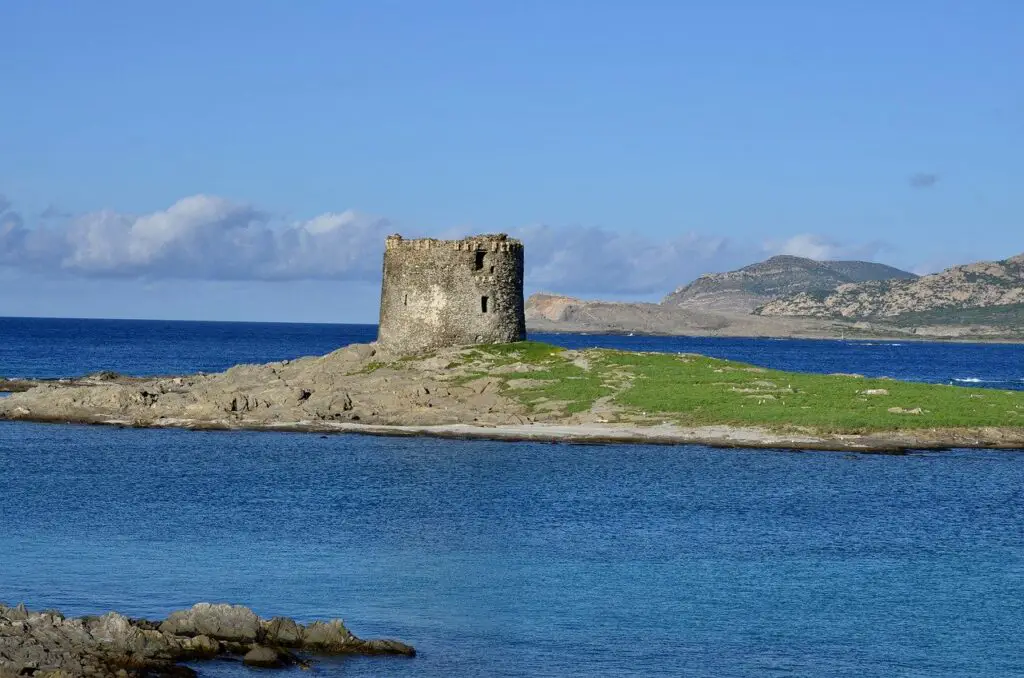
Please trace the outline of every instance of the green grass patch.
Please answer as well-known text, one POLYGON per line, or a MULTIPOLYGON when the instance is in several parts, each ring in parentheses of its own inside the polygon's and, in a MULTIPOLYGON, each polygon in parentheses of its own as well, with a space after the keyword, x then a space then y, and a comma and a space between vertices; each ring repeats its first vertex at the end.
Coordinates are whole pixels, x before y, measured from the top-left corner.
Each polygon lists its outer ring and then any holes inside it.
POLYGON ((682 358, 677 355, 610 354, 608 361, 629 367, 636 377, 632 386, 617 397, 617 402, 630 409, 670 415, 681 424, 725 424, 805 427, 834 432, 866 432, 880 430, 988 426, 1024 426, 1024 394, 1017 392, 828 375, 787 372, 757 368, 745 364, 702 357, 682 358))
POLYGON ((563 348, 541 342, 529 341, 507 344, 479 345, 467 353, 474 358, 486 359, 496 364, 509 364, 514 363, 535 364, 547 362, 558 357, 565 352, 563 348))
POLYGON ((612 389, 602 383, 602 372, 596 369, 586 370, 565 360, 562 364, 554 365, 549 369, 511 376, 507 380, 510 384, 505 394, 512 393, 521 401, 532 408, 545 402, 565 402, 562 411, 570 414, 589 410, 597 399, 612 393, 612 389), (516 388, 514 382, 518 380, 525 380, 547 382, 524 388, 516 388))
MULTIPOLYGON (((539 342, 474 348, 486 364, 488 355, 495 365, 519 362, 536 366, 534 371, 501 375, 506 381, 505 393, 532 408, 545 401, 565 401, 565 413, 589 410, 597 399, 613 394, 622 418, 660 419, 684 425, 726 424, 786 428, 804 427, 821 431, 852 433, 903 429, 984 427, 1024 427, 1024 393, 845 376, 798 373, 766 369, 737 362, 690 355, 636 353, 596 349, 574 354, 539 342), (517 379, 538 380, 525 388, 513 388, 517 379), (588 368, 569 359, 581 354, 588 368)), ((496 376, 483 369, 478 376, 496 376)))
POLYGON ((595 400, 612 392, 602 384, 601 372, 585 369, 568 359, 564 348, 540 342, 525 341, 509 344, 484 345, 475 347, 467 353, 471 361, 482 363, 490 368, 519 364, 533 368, 528 372, 501 374, 473 370, 474 379, 480 376, 500 376, 504 379, 503 392, 519 401, 531 409, 542 409, 545 403, 557 402, 562 403, 558 410, 568 414, 589 410, 593 405, 595 400), (523 387, 523 379, 535 384, 523 387))

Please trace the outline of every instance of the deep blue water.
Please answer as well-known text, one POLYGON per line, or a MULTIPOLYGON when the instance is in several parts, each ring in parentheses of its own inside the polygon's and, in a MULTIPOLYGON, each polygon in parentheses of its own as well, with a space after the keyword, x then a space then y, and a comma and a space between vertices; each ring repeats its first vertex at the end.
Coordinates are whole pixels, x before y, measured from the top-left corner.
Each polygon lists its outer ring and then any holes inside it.
MULTIPOLYGON (((0 318, 0 377, 70 377, 106 369, 137 375, 170 374, 222 370, 239 363, 257 363, 325 353, 348 344, 375 340, 376 325, 295 324, 0 318)), ((574 348, 596 346, 648 351, 693 352, 781 369, 812 372, 847 372, 941 383, 955 382, 1024 390, 1024 345, 812 340, 779 340, 744 338, 658 337, 606 335, 532 334, 531 338, 574 348)))
MULTIPOLYGON (((359 635, 400 637, 422 651, 416 659, 362 659, 322 662, 319 672, 331 676, 878 676, 1024 676, 1024 452, 959 451, 891 456, 775 450, 712 450, 704 447, 583 446, 238 432, 158 431, 0 422, 0 600, 80 614, 114 610, 153 618, 200 600, 243 602, 265 615, 286 614, 304 619, 343 616, 359 635)), ((321 352, 373 337, 374 327, 0 320, 0 375, 65 376, 106 368, 137 374, 191 371, 321 352)), ((1020 347, 920 344, 868 346, 859 343, 562 336, 549 337, 559 343, 709 353, 778 367, 883 374, 935 381, 971 377, 1007 384, 1022 377, 1020 347)), ((235 664, 202 665, 203 675, 242 678, 254 673, 235 664)))
MULTIPOLYGON (((971 452, 893 456, 712 450, 700 447, 580 446, 252 433, 202 433, 0 423, 0 598, 84 614, 109 609, 156 617, 200 599, 247 602, 265 615, 344 616, 358 634, 397 636, 418 646, 422 655, 412 661, 364 660, 327 665, 326 672, 347 676, 1015 676, 1024 675, 1020 630, 1024 604, 1024 453, 971 452)), ((244 670, 212 667, 206 673, 239 675, 244 670)))

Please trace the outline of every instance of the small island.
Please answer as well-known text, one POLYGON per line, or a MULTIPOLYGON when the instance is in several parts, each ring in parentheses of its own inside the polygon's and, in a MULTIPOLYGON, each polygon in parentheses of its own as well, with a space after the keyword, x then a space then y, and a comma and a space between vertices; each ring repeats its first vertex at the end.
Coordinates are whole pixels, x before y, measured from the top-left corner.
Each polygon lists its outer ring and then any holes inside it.
POLYGON ((8 382, 13 394, 0 400, 0 419, 202 429, 258 429, 580 442, 696 443, 715 446, 890 451, 962 447, 1013 448, 1024 447, 1024 393, 864 378, 860 375, 792 373, 691 354, 642 353, 601 349, 571 350, 525 340, 522 244, 502 234, 474 236, 455 241, 386 239, 378 342, 344 347, 325 356, 233 367, 221 373, 157 378, 126 377, 111 373, 55 382, 8 382))
POLYGON ((691 354, 640 353, 601 349, 569 350, 535 341, 441 349, 415 355, 390 354, 375 344, 352 345, 324 356, 258 365, 240 365, 218 374, 145 379, 103 374, 65 382, 45 382, 0 400, 0 419, 202 429, 258 429, 580 442, 698 443, 715 446, 896 451, 960 447, 1013 448, 1024 446, 1024 392, 870 379, 855 375, 824 375, 787 372, 691 354))

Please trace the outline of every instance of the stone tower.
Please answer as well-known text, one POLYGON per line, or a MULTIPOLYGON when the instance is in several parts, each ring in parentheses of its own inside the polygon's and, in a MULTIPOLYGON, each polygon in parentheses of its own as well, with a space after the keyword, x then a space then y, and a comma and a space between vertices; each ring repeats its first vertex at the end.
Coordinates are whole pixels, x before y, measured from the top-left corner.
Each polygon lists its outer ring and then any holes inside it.
POLYGON ((414 353, 443 347, 484 343, 507 343, 526 339, 523 294, 524 252, 522 243, 503 234, 469 236, 461 240, 404 239, 399 235, 388 236, 385 247, 378 342, 387 349, 400 353, 414 353))

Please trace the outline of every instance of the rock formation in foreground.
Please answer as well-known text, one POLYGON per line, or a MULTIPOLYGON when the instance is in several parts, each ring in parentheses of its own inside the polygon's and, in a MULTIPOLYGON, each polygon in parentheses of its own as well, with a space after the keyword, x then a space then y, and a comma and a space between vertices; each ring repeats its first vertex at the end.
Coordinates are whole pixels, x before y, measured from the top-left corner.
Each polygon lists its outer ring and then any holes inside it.
POLYGON ((175 612, 162 622, 131 619, 117 613, 69 619, 56 611, 31 612, 20 606, 11 608, 0 605, 0 678, 31 676, 35 678, 53 678, 153 676, 194 676, 195 672, 180 663, 221 658, 241 658, 246 665, 270 668, 292 665, 309 666, 303 655, 373 654, 416 655, 412 647, 394 640, 362 640, 351 634, 340 620, 302 625, 289 618, 260 619, 251 609, 233 605, 200 603, 187 610, 175 612))
POLYGON ((852 319, 877 319, 890 322, 925 321, 933 323, 963 323, 966 318, 990 324, 1019 325, 1024 313, 1024 253, 1002 261, 980 262, 952 267, 938 273, 914 279, 898 279, 841 285, 829 294, 802 293, 768 302, 757 311, 762 316, 795 316, 852 319))

